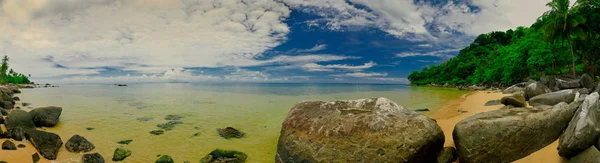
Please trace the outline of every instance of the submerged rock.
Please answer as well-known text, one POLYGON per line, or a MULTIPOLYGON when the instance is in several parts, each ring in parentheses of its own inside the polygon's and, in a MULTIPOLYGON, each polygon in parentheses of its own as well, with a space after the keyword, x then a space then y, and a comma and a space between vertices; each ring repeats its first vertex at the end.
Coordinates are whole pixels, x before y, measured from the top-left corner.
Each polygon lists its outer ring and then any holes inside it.
POLYGON ((130 156, 132 153, 131 151, 123 148, 117 148, 114 152, 112 160, 115 161, 121 161, 130 156))
POLYGON ((168 115, 163 119, 168 120, 181 120, 179 119, 183 118, 183 116, 177 115, 168 115))
POLYGON ((230 127, 226 127, 225 129, 220 129, 222 128, 217 129, 218 132, 220 136, 227 139, 234 138, 241 138, 246 134, 234 128, 230 127))
POLYGON ((130 144, 133 140, 124 140, 117 142, 119 144, 126 145, 130 144))
POLYGON ((88 152, 94 149, 95 147, 94 145, 85 138, 79 135, 74 135, 66 142, 65 147, 69 152, 81 153, 82 152, 88 152))
POLYGON ((62 108, 58 107, 50 106, 51 107, 46 107, 38 108, 34 109, 29 112, 31 115, 36 126, 41 127, 52 127, 56 125, 62 112, 62 108))
POLYGON ((175 128, 175 124, 176 125, 184 123, 180 121, 169 121, 169 122, 162 124, 158 124, 157 127, 158 127, 166 131, 167 131, 171 130, 175 128))
POLYGON ((60 137, 56 134, 43 131, 34 130, 27 133, 26 134, 27 139, 28 139, 43 157, 50 160, 55 160, 59 149, 62 145, 63 143, 60 137))
POLYGON ((2 146, 2 150, 16 150, 17 148, 13 142, 9 140, 7 140, 3 142, 2 146))
POLYGON ((304 102, 294 105, 283 123, 277 149, 276 162, 281 163, 304 162, 436 162, 438 154, 442 149, 444 142, 444 136, 442 131, 435 121, 421 114, 399 105, 386 98, 372 98, 358 100, 324 102, 320 101, 304 102), (306 152, 318 149, 318 153, 314 152, 306 152))
POLYGON ((155 135, 160 135, 164 134, 164 131, 162 130, 153 130, 148 133, 155 135))
POLYGON ((429 112, 430 110, 426 108, 424 109, 416 109, 413 111, 420 112, 429 112))
POLYGON ((439 155, 437 161, 437 163, 451 163, 456 161, 458 157, 458 155, 456 149, 453 147, 445 147, 439 155))
POLYGON ((200 160, 200 163, 225 163, 223 162, 232 163, 243 163, 247 160, 247 155, 245 153, 237 151, 229 150, 216 149, 204 157, 200 160))
POLYGON ((552 92, 548 87, 543 84, 539 82, 535 82, 537 83, 532 83, 527 86, 524 91, 526 101, 534 97, 539 95, 548 93, 552 92))
POLYGON ((557 104, 561 102, 570 103, 574 101, 576 95, 576 91, 571 89, 567 90, 563 90, 540 95, 534 97, 529 100, 529 104, 532 106, 548 105, 552 106, 557 104))
POLYGON ((600 104, 599 99, 600 97, 598 93, 592 93, 586 97, 582 105, 577 111, 571 120, 568 126, 564 132, 561 136, 559 140, 559 144, 558 148, 560 156, 568 158, 572 157, 591 146, 595 145, 598 142, 600 134, 599 128, 600 122, 599 115, 600 117, 600 104))
POLYGON ((155 161, 155 163, 174 163, 173 159, 168 155, 162 155, 160 158, 155 161))
POLYGON ((522 95, 514 94, 513 95, 507 96, 501 98, 501 103, 505 105, 511 105, 517 107, 523 107, 527 106, 526 99, 522 95))
POLYGON ((511 162, 524 157, 550 144, 556 140, 567 126, 579 104, 577 103, 568 104, 564 103, 560 103, 552 107, 516 108, 505 110, 497 110, 476 114, 461 121, 454 127, 453 137, 458 153, 460 163, 489 162, 511 162))
POLYGON ((40 158, 41 159, 38 153, 34 153, 32 156, 32 161, 35 163, 39 162, 40 158))
POLYGON ((90 154, 86 154, 82 156, 82 159, 83 163, 105 163, 105 161, 103 157, 98 153, 92 153, 90 154))
POLYGON ((154 119, 151 117, 141 117, 136 119, 139 121, 150 121, 154 119))

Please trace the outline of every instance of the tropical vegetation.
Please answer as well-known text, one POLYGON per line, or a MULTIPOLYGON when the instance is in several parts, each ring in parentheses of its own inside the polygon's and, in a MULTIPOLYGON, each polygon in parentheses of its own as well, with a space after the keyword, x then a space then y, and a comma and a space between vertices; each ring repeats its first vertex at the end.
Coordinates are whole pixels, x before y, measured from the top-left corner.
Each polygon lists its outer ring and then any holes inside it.
POLYGON ((509 85, 529 79, 537 79, 546 75, 574 76, 578 74, 587 73, 594 76, 600 75, 600 26, 600 0, 579 0, 571 6, 569 0, 553 0, 546 5, 551 9, 546 12, 530 27, 520 27, 506 31, 498 31, 480 35, 467 47, 461 50, 457 56, 439 65, 434 65, 426 67, 409 75, 408 79, 414 84, 419 85, 432 84, 470 85, 474 84, 497 85, 509 85))
POLYGON ((26 75, 15 72, 13 69, 9 69, 9 63, 8 65, 9 58, 6 56, 5 55, 2 59, 2 63, 0 67, 0 83, 5 84, 9 83, 18 84, 28 84, 32 82, 29 79, 30 75, 26 75))

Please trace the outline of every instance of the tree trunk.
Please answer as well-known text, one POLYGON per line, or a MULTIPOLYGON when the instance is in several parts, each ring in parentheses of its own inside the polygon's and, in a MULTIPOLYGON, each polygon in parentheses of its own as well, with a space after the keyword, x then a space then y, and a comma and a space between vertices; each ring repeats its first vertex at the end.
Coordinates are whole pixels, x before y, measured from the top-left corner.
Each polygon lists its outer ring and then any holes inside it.
POLYGON ((574 53, 573 49, 572 40, 570 34, 570 33, 569 31, 568 39, 570 47, 572 58, 572 67, 573 77, 576 78, 575 63, 574 53))

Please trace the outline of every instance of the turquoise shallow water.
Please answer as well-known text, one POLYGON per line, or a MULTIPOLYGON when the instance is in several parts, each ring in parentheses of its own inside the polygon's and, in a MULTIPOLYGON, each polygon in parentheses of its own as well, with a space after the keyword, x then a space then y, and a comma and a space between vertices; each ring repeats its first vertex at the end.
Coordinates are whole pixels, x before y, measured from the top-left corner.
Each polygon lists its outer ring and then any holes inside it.
MULTIPOLYGON (((63 113, 57 127, 45 129, 59 134, 65 142, 73 134, 83 135, 96 145, 94 152, 98 152, 109 160, 115 148, 123 146, 116 143, 121 140, 134 139, 132 143, 124 147, 134 152, 125 162, 154 162, 158 155, 171 155, 176 162, 190 161, 195 163, 215 148, 238 150, 247 153, 249 157, 248 162, 273 162, 281 124, 290 108, 297 103, 309 100, 345 100, 375 97, 386 97, 404 106, 415 109, 420 108, 438 109, 445 103, 460 96, 466 92, 442 88, 409 87, 402 85, 365 85, 343 84, 206 84, 171 83, 167 84, 131 84, 127 87, 117 87, 113 85, 62 85, 58 88, 24 89, 20 96, 23 102, 33 103, 32 107, 37 107, 53 105, 63 107, 63 113), (157 129, 156 125, 167 122, 163 117, 169 114, 180 115, 184 117, 181 124, 159 136, 149 134, 150 130, 157 129), (246 133, 246 137, 239 139, 222 139, 215 130, 229 126, 237 128, 246 133), (142 122, 135 119, 149 116, 154 120, 142 122), (90 131, 86 130, 88 126, 96 129, 90 131)), ((74 154, 61 150, 57 159, 62 162, 77 162, 82 154, 74 154)))

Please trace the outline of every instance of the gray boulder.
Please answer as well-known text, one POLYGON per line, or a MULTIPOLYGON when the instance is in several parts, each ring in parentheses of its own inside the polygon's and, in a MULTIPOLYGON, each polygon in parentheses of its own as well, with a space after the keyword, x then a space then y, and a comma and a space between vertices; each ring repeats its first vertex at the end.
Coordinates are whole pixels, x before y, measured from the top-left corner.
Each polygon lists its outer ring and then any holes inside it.
POLYGON ((98 153, 92 153, 90 154, 86 154, 82 156, 82 159, 83 163, 105 163, 105 161, 103 157, 98 153))
POLYGON ((458 155, 456 149, 453 147, 445 147, 439 155, 438 158, 437 163, 451 163, 456 161, 458 157, 458 155))
POLYGON ((359 100, 326 102, 320 101, 304 102, 294 105, 283 123, 277 149, 276 162, 281 163, 306 162, 436 162, 438 154, 442 149, 444 142, 444 136, 442 131, 435 121, 423 115, 397 104, 386 98, 372 98, 359 100), (319 152, 313 152, 316 148, 319 152))
POLYGON ((491 100, 487 102, 483 105, 485 106, 489 106, 500 105, 502 104, 501 101, 501 100, 491 100))
POLYGON ((532 98, 533 97, 543 94, 550 93, 551 91, 548 87, 543 84, 539 82, 535 82, 537 83, 532 83, 527 86, 524 91, 525 93, 525 99, 528 100, 532 98))
POLYGON ((571 163, 600 163, 600 152, 596 147, 592 146, 582 152, 571 158, 568 162, 571 163))
POLYGON ((62 112, 62 108, 60 107, 50 106, 48 107, 43 107, 34 109, 29 112, 31 115, 33 119, 34 124, 39 127, 52 127, 56 125, 62 112))
POLYGON ((62 145, 63 143, 60 137, 61 136, 56 135, 56 134, 43 131, 35 130, 29 132, 27 132, 26 135, 27 138, 43 157, 49 160, 55 160, 59 149, 62 145))
POLYGON ((594 79, 590 76, 587 74, 583 74, 580 78, 579 80, 580 84, 583 88, 587 88, 589 90, 594 90, 594 79))
POLYGON ((501 103, 508 106, 509 105, 511 105, 517 107, 523 107, 527 106, 526 99, 521 95, 517 94, 513 94, 513 95, 503 97, 502 99, 501 97, 501 103))
POLYGON ((521 83, 515 84, 509 87, 502 91, 503 94, 512 94, 516 92, 524 90, 526 86, 530 84, 532 82, 523 82, 521 83))
POLYGON ((556 79, 556 81, 558 88, 562 90, 565 89, 581 88, 582 87, 580 81, 575 79, 556 79))
POLYGON ((30 114, 22 110, 11 110, 8 115, 5 119, 5 123, 8 133, 9 136, 14 139, 20 141, 24 139, 25 133, 30 131, 35 130, 36 127, 32 119, 30 114))
POLYGON ((558 148, 560 156, 568 158, 572 157, 591 146, 595 145, 600 135, 599 120, 598 116, 600 116, 600 104, 599 99, 600 97, 598 93, 592 93, 586 97, 583 103, 572 118, 567 128, 561 136, 559 140, 559 144, 558 148))
POLYGON ((553 76, 543 76, 541 77, 540 78, 540 83, 544 84, 545 85, 552 91, 556 91, 561 90, 558 87, 557 83, 556 82, 556 78, 553 76))
POLYGON ((65 147, 69 152, 81 153, 82 152, 88 152, 94 149, 95 147, 94 145, 85 138, 79 135, 74 135, 66 142, 65 147))
POLYGON ((565 104, 567 103, 560 103, 552 107, 516 108, 510 109, 489 111, 477 114, 467 118, 458 123, 454 128, 453 137, 458 153, 460 163, 491 162, 511 162, 524 157, 550 144, 556 140, 567 126, 575 111, 579 107, 579 103, 565 104))
POLYGON ((529 103, 531 106, 548 105, 552 106, 557 104, 561 102, 570 103, 574 101, 576 95, 576 91, 571 89, 567 90, 563 90, 540 95, 534 97, 529 100, 529 103))

